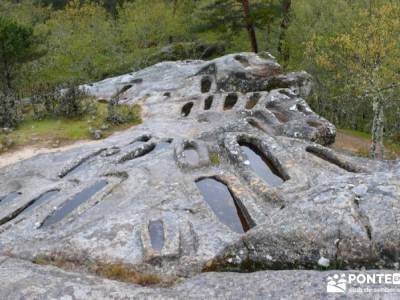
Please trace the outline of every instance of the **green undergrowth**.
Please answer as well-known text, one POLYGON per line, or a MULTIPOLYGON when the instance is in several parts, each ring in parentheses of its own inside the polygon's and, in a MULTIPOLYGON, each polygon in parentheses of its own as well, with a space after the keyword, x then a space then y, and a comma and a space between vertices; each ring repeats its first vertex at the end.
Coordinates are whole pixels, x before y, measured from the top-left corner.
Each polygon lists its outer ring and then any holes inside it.
POLYGON ((121 108, 125 110, 129 110, 131 114, 131 118, 125 123, 121 124, 113 124, 106 121, 107 113, 107 104, 96 102, 94 111, 79 118, 74 118, 70 119, 59 117, 47 117, 39 120, 34 118, 31 112, 25 114, 24 119, 18 127, 9 133, 0 133, 0 143, 5 145, 7 140, 12 141, 12 145, 0 149, 0 153, 10 150, 25 147, 23 146, 34 145, 44 147, 56 147, 72 143, 76 141, 93 139, 93 130, 101 130, 102 134, 102 139, 117 131, 122 130, 141 123, 141 108, 137 105, 130 107, 126 106, 121 108))

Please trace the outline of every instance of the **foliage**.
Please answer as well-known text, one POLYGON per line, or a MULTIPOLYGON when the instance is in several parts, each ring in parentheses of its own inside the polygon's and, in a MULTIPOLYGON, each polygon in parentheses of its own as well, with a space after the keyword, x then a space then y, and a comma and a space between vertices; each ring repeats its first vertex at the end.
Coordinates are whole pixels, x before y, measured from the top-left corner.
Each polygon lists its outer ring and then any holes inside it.
POLYGON ((14 21, 0 16, 0 89, 5 92, 8 90, 13 90, 13 83, 21 66, 25 63, 37 59, 42 54, 38 49, 38 43, 37 39, 33 33, 33 29, 29 27, 21 25, 14 21))
MULTIPOLYGON (((0 16, 31 30, 33 36, 45 38, 46 54, 38 60, 31 62, 18 59, 13 83, 24 95, 32 98, 33 108, 37 108, 38 118, 46 118, 51 108, 51 93, 66 82, 85 83, 140 69, 163 58, 156 53, 162 53, 161 49, 201 41, 211 43, 220 42, 225 45, 226 53, 251 50, 245 26, 241 0, 151 0, 70 0, 68 4, 63 0, 1 0, 0 5, 0 16), (37 92, 40 99, 32 97, 37 92)), ((395 141, 400 141, 400 108, 397 96, 400 92, 399 81, 399 16, 400 2, 383 0, 321 0, 291 1, 290 11, 284 11, 283 6, 288 0, 250 0, 251 10, 251 20, 254 25, 260 51, 268 51, 279 58, 283 57, 281 50, 285 50, 284 65, 288 71, 304 69, 312 74, 316 83, 314 92, 308 100, 315 111, 341 127, 369 132, 374 120, 374 95, 383 88, 385 124, 385 136, 395 141)), ((188 52, 188 56, 197 56, 192 52, 188 52)))
POLYGON ((210 161, 212 165, 217 166, 220 164, 220 158, 218 153, 217 152, 213 152, 211 153, 210 154, 210 161))
POLYGON ((118 21, 122 46, 125 52, 139 53, 148 53, 147 49, 158 49, 172 41, 183 40, 188 36, 188 20, 184 13, 187 8, 187 1, 182 1, 179 11, 175 11, 170 3, 163 0, 154 0, 150 2, 145 0, 137 0, 132 3, 127 3, 118 9, 118 21))
POLYGON ((119 96, 117 95, 111 99, 108 103, 107 108, 107 114, 106 121, 111 124, 115 125, 119 125, 132 122, 133 121, 137 121, 138 117, 137 113, 138 107, 136 106, 120 105, 119 102, 119 96))
MULTIPOLYGON (((15 147, 20 147, 28 145, 38 145, 46 147, 62 146, 71 142, 81 140, 87 140, 93 138, 90 128, 95 128, 100 129, 106 123, 107 113, 107 105, 102 103, 92 102, 97 107, 92 112, 79 118, 69 119, 57 116, 44 116, 40 119, 35 118, 32 112, 27 113, 25 119, 20 123, 18 127, 6 135, 0 133, 0 144, 2 139, 7 140, 11 140, 15 142, 15 147)), ((135 106, 130 108, 133 117, 126 124, 108 124, 107 129, 102 130, 103 137, 107 137, 114 132, 142 123, 139 106, 135 106)), ((3 141, 3 145, 7 144, 3 141)))
POLYGON ((92 104, 93 103, 85 91, 76 86, 72 86, 60 92, 55 99, 56 104, 55 111, 57 115, 68 118, 80 117, 88 113, 93 111, 94 108, 92 104))
POLYGON ((49 7, 38 5, 38 0, 28 0, 10 1, 6 0, 4 1, 0 1, 0 16, 10 18, 18 22, 18 24, 30 27, 34 27, 43 23, 50 17, 52 9, 49 7))
MULTIPOLYGON (((203 33, 214 33, 216 40, 223 41, 235 51, 251 50, 246 36, 243 10, 241 1, 233 0, 213 0, 211 1, 199 1, 198 8, 195 14, 195 21, 193 25, 193 31, 203 33)), ((273 42, 271 36, 278 34, 275 27, 276 32, 272 32, 280 15, 281 1, 275 0, 251 0, 251 21, 254 26, 258 36, 262 36, 259 40, 263 50, 268 50, 275 52, 274 47, 277 41, 273 42)))
POLYGON ((21 119, 21 115, 17 102, 16 97, 14 94, 8 93, 7 94, 0 92, 0 128, 12 128, 16 126, 18 124, 21 119))
POLYGON ((41 83, 61 84, 67 81, 81 82, 98 79, 102 78, 118 61, 118 44, 113 23, 107 13, 102 6, 90 2, 86 4, 81 5, 78 0, 71 0, 64 10, 53 11, 50 19, 36 29, 41 33, 47 36, 46 47, 48 50, 48 54, 29 68, 35 70, 31 75, 30 82, 32 86, 39 75, 41 83), (105 74, 101 74, 98 70, 103 70, 105 74))
POLYGON ((367 1, 362 0, 352 1, 341 0, 337 1, 317 0, 311 0, 306 2, 294 2, 292 21, 285 43, 290 50, 290 57, 289 68, 294 69, 305 69, 313 75, 316 82, 315 93, 309 100, 315 110, 339 126, 368 132, 373 125, 374 114, 373 107, 374 100, 378 94, 385 99, 384 107, 386 135, 394 140, 398 137, 400 109, 397 98, 393 96, 399 94, 400 89, 392 84, 399 82, 399 57, 400 45, 399 41, 400 31, 399 21, 400 9, 400 3, 393 1, 389 3, 383 0, 367 1))

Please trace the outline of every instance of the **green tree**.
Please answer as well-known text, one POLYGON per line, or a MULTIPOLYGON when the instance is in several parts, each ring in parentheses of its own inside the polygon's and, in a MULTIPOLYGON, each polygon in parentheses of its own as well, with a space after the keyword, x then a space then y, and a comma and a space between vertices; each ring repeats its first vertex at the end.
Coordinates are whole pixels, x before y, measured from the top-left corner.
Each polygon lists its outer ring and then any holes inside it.
POLYGON ((0 16, 0 72, 1 84, 0 88, 5 92, 13 90, 15 88, 13 84, 22 65, 28 62, 35 60, 41 56, 44 52, 39 51, 39 43, 37 38, 33 33, 33 29, 29 27, 20 25, 13 21, 0 16))
POLYGON ((189 35, 188 16, 183 14, 189 1, 182 1, 179 10, 176 4, 163 0, 154 0, 150 2, 145 0, 137 0, 131 3, 125 3, 118 11, 118 25, 121 35, 121 42, 126 52, 142 52, 152 48, 157 49, 167 44, 172 40, 185 40, 189 35))
POLYGON ((249 0, 241 0, 243 9, 244 20, 246 25, 246 29, 248 33, 250 42, 252 49, 253 52, 257 53, 258 51, 258 44, 256 35, 252 18, 251 17, 250 4, 249 0))
POLYGON ((49 19, 43 24, 37 27, 37 31, 41 34, 47 36, 46 42, 46 47, 48 51, 47 55, 30 66, 30 70, 35 70, 30 79, 33 86, 37 81, 51 83, 55 85, 62 84, 66 82, 81 82, 98 80, 108 76, 115 71, 124 59, 121 54, 121 47, 118 42, 118 31, 112 19, 103 6, 89 1, 82 5, 79 0, 71 0, 65 8, 66 9, 53 11, 49 19))
POLYGON ((212 33, 217 34, 217 39, 233 44, 232 51, 242 51, 246 49, 250 49, 256 53, 259 49, 268 50, 274 49, 276 51, 277 47, 273 46, 272 40, 278 36, 278 31, 274 28, 281 13, 281 0, 254 0, 250 1, 240 0, 208 0, 199 2, 196 12, 196 21, 194 25, 194 32, 212 33), (244 39, 247 34, 249 43, 243 44, 244 39))
POLYGON ((285 64, 289 59, 290 54, 288 49, 284 46, 285 37, 286 35, 286 31, 288 30, 290 22, 290 17, 292 2, 292 0, 283 0, 282 3, 282 20, 280 26, 280 31, 278 45, 278 49, 277 49, 281 59, 282 59, 285 64))
POLYGON ((313 97, 309 99, 314 109, 338 125, 364 131, 371 130, 372 135, 371 156, 377 158, 383 158, 383 139, 384 133, 390 137, 394 137, 395 131, 399 129, 398 120, 400 111, 398 102, 394 95, 398 94, 400 46, 399 40, 400 34, 399 18, 400 12, 400 4, 396 1, 387 2, 382 0, 368 1, 361 0, 355 1, 339 0, 334 2, 326 0, 312 0, 305 2, 293 2, 293 11, 292 22, 285 42, 291 51, 289 66, 294 69, 305 69, 313 75, 316 81, 316 88, 313 97))

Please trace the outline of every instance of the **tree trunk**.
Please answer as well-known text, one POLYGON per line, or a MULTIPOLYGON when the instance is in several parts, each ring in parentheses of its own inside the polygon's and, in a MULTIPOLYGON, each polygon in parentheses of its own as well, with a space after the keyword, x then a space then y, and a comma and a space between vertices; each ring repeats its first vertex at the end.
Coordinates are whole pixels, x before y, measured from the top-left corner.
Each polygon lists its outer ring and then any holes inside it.
POLYGON ((178 0, 174 0, 173 3, 173 16, 177 15, 176 14, 178 4, 178 0))
POLYGON ((284 49, 284 42, 286 34, 286 32, 289 26, 290 20, 290 13, 292 1, 290 0, 283 0, 282 7, 282 12, 283 16, 280 27, 280 31, 278 47, 278 52, 282 58, 284 62, 288 62, 290 55, 288 49, 284 49))
POLYGON ((5 77, 6 81, 6 88, 10 91, 12 91, 12 77, 9 71, 6 71, 5 77))
POLYGON ((251 43, 252 51, 256 53, 258 52, 258 47, 256 35, 254 28, 254 27, 250 14, 250 7, 249 0, 242 0, 243 11, 244 13, 244 17, 246 25, 246 29, 249 35, 249 38, 251 43))
POLYGON ((370 153, 371 158, 376 159, 382 160, 384 157, 384 145, 383 141, 384 135, 384 107, 382 99, 376 98, 373 103, 373 111, 374 115, 372 128, 371 132, 372 136, 372 139, 370 153))
MULTIPOLYGON (((178 0, 173 0, 173 8, 172 6, 173 17, 177 16, 176 15, 177 10, 178 6, 178 0)), ((168 43, 171 44, 174 42, 174 38, 171 34, 169 37, 168 35, 168 43)))

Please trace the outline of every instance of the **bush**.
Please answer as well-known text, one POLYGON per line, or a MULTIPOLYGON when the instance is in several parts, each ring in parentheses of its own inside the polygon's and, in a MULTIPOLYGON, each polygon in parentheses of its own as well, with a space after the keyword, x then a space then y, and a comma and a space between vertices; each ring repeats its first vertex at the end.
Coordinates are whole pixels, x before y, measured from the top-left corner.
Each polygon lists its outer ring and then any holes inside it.
POLYGON ((31 107, 32 105, 33 117, 35 119, 42 119, 43 117, 56 115, 57 103, 61 96, 60 92, 58 88, 53 86, 44 84, 39 84, 36 88, 32 90, 33 95, 30 99, 31 107))
POLYGON ((72 86, 62 91, 61 92, 58 98, 56 98, 56 114, 63 117, 69 118, 80 117, 90 112, 93 112, 94 108, 93 102, 85 91, 76 86, 72 86))
POLYGON ((134 105, 133 107, 126 105, 120 105, 119 102, 119 97, 120 96, 116 95, 109 101, 108 106, 106 121, 114 125, 119 125, 134 121, 139 118, 137 114, 137 109, 134 105))
POLYGON ((4 17, 0 16, 0 65, 2 66, 0 69, 0 89, 4 91, 15 90, 14 82, 20 69, 23 64, 33 61, 37 59, 45 53, 38 50, 39 41, 33 33, 33 28, 29 27, 23 26, 12 20, 4 17))
POLYGON ((63 89, 60 87, 48 85, 42 85, 35 89, 34 94, 30 99, 31 107, 32 105, 33 115, 35 119, 41 119, 44 117, 52 117, 56 116, 68 118, 76 118, 81 117, 89 113, 94 113, 96 109, 94 102, 86 92, 86 91, 76 86, 71 86, 63 89))
POLYGON ((16 127, 21 120, 22 119, 20 109, 20 105, 17 101, 17 99, 15 95, 10 93, 6 94, 0 92, 0 127, 3 128, 11 128, 16 127))

